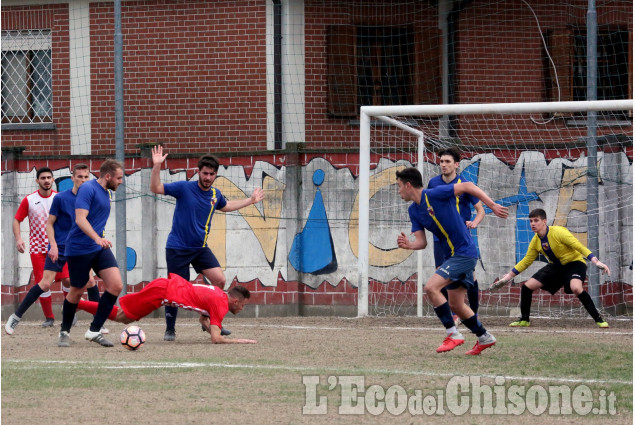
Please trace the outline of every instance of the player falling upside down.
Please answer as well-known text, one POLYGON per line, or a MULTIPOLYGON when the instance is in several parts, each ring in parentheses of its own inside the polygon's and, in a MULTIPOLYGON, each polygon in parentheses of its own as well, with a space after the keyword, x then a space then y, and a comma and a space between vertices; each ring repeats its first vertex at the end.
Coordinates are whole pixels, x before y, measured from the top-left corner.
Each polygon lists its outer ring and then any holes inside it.
POLYGON ((589 294, 583 290, 582 284, 586 277, 587 268, 585 258, 590 261, 603 272, 610 276, 610 269, 604 264, 585 246, 576 239, 566 227, 556 226, 548 226, 546 212, 542 209, 533 209, 529 215, 531 229, 535 232, 525 256, 512 270, 492 285, 491 289, 497 289, 503 286, 531 265, 540 253, 548 259, 549 263, 533 275, 521 288, 521 297, 520 301, 521 317, 509 325, 513 327, 530 327, 530 313, 533 291, 541 288, 553 295, 564 286, 564 292, 568 294, 574 293, 600 328, 608 328, 609 324, 603 320, 589 294))
MULTIPOLYGON (((233 343, 256 344, 256 340, 244 339, 231 339, 221 335, 222 320, 229 311, 235 314, 239 313, 247 303, 250 296, 249 290, 241 286, 235 286, 226 293, 221 289, 213 285, 192 284, 178 275, 170 273, 169 278, 159 278, 152 281, 140 291, 122 296, 119 300, 120 307, 114 306, 108 317, 110 320, 127 324, 141 319, 162 306, 172 306, 201 313, 199 320, 204 329, 211 334, 211 342, 217 344, 233 343)), ((78 309, 94 314, 97 310, 97 303, 83 300, 78 303, 78 309)))
POLYGON ((418 170, 410 167, 396 173, 400 197, 406 201, 413 201, 408 210, 412 226, 411 230, 415 236, 415 241, 410 241, 403 232, 399 237, 397 243, 400 248, 418 250, 427 247, 426 229, 447 242, 451 250, 451 254, 429 279, 425 285, 424 289, 434 307, 435 312, 446 329, 446 337, 442 345, 437 348, 437 352, 447 352, 464 343, 464 336, 456 329, 451 310, 457 314, 467 328, 479 338, 467 355, 478 355, 485 349, 494 345, 497 341, 483 326, 471 308, 465 304, 466 288, 474 284, 473 271, 477 261, 478 254, 471 235, 456 207, 456 196, 468 193, 481 199, 498 217, 507 218, 507 208, 495 203, 486 193, 472 183, 468 182, 440 186, 433 189, 423 189, 422 178, 418 170), (448 300, 440 292, 445 286, 448 290, 448 300))

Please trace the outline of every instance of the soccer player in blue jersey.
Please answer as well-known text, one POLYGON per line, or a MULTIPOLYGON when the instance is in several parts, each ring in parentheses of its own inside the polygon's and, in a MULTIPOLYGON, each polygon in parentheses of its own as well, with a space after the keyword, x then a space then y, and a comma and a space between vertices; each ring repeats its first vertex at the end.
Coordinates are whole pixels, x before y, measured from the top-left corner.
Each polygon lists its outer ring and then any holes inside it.
MULTIPOLYGON (((53 198, 46 225, 46 231, 49 243, 48 255, 45 261, 42 279, 39 283, 31 288, 14 313, 10 317, 5 325, 5 331, 9 336, 13 334, 23 315, 38 298, 43 293, 49 290, 51 285, 65 268, 66 260, 64 253, 64 247, 67 235, 75 218, 75 200, 78 189, 82 184, 90 179, 89 168, 86 164, 78 163, 73 168, 71 179, 73 187, 66 191, 59 193, 53 198)), ((99 291, 91 276, 87 289, 89 300, 94 301, 99 301, 99 291)), ((69 278, 67 277, 62 280, 63 288, 66 292, 69 285, 69 278)))
MULTIPOLYGON (((430 179, 428 185, 428 189, 450 184, 460 183, 465 181, 458 172, 460 164, 460 152, 455 148, 448 148, 438 152, 441 174, 430 179)), ((485 216, 485 211, 480 200, 476 197, 467 193, 456 197, 456 207, 464 221, 468 229, 475 229, 485 216), (475 207, 476 214, 473 220, 472 218, 471 205, 475 207)), ((445 240, 433 235, 434 245, 434 253, 435 267, 439 268, 450 255, 450 250, 445 240)), ((467 289, 467 295, 470 308, 476 313, 478 312, 479 302, 479 286, 477 280, 474 278, 474 284, 467 289)), ((447 289, 443 288, 442 292, 447 299, 447 289)), ((458 324, 458 318, 454 322, 458 324)))
MULTIPOLYGON (((227 200, 219 190, 213 186, 219 167, 218 159, 212 155, 205 155, 198 160, 199 177, 197 181, 179 181, 163 185, 160 178, 160 169, 168 154, 163 155, 163 147, 157 144, 152 151, 153 168, 151 174, 151 191, 156 194, 164 194, 176 198, 176 203, 171 231, 168 236, 166 247, 167 272, 176 274, 188 281, 190 280, 190 265, 192 265, 197 273, 201 273, 214 285, 224 290, 226 280, 220 264, 208 246, 208 238, 214 211, 231 212, 259 202, 265 197, 262 188, 256 188, 250 197, 239 200, 227 200)), ((176 337, 175 326, 178 308, 171 306, 165 306, 166 326, 164 341, 174 341, 176 337)), ((228 335, 229 331, 223 329, 223 335, 228 335)))
POLYGON ((72 225, 66 241, 65 254, 67 259, 70 279, 70 290, 65 299, 63 307, 63 319, 57 345, 63 347, 70 347, 70 329, 80 300, 89 279, 90 269, 94 270, 104 282, 105 290, 100 299, 97 311, 91 324, 84 337, 105 347, 110 347, 114 345, 102 335, 101 330, 123 287, 123 283, 117 262, 112 252, 112 242, 104 238, 105 227, 110 214, 113 193, 123 181, 123 165, 116 160, 108 159, 101 164, 99 178, 82 184, 78 190, 75 205, 75 221, 72 225))
POLYGON ((610 269, 564 227, 560 226, 548 226, 546 212, 542 209, 534 209, 529 214, 530 225, 535 234, 530 242, 526 255, 513 269, 494 284, 493 288, 500 288, 530 266, 541 253, 550 262, 533 275, 521 288, 521 296, 520 301, 521 317, 509 325, 513 327, 530 327, 529 321, 533 290, 542 289, 553 295, 563 287, 565 293, 576 295, 589 314, 600 328, 608 328, 609 324, 600 316, 591 297, 583 288, 587 267, 585 259, 591 262, 603 272, 610 276, 610 269))
POLYGON ((451 254, 428 280, 424 289, 438 317, 446 329, 446 337, 442 345, 437 348, 437 352, 449 352, 466 341, 456 328, 451 311, 455 312, 466 327, 479 338, 467 355, 478 355, 485 349, 494 345, 497 341, 483 326, 471 308, 465 304, 466 289, 473 284, 473 272, 478 256, 472 237, 456 207, 456 197, 466 193, 475 196, 485 203, 498 217, 506 218, 508 213, 507 208, 495 203, 485 192, 470 182, 440 186, 433 189, 423 189, 422 177, 417 169, 410 167, 396 173, 399 194, 403 200, 413 202, 408 209, 415 240, 412 241, 402 232, 397 241, 399 248, 415 250, 423 249, 427 246, 426 229, 438 237, 446 240, 451 254), (448 300, 440 292, 445 286, 448 290, 448 300))

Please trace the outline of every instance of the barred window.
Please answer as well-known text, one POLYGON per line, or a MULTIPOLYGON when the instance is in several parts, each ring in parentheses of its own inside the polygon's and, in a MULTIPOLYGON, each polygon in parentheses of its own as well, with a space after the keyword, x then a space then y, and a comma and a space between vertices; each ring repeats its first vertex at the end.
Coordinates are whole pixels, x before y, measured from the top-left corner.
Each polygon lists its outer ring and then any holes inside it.
MULTIPOLYGON (((544 58, 546 101, 576 101, 587 100, 587 43, 586 30, 580 27, 564 27, 544 33, 548 51, 543 50, 544 58)), ((600 27, 598 31, 597 44, 597 100, 625 99, 632 98, 632 32, 622 28, 600 27)))
POLYGON ((359 113, 359 107, 365 105, 426 104, 440 104, 441 77, 438 29, 425 27, 421 25, 391 26, 372 26, 332 25, 327 28, 327 76, 328 86, 327 109, 328 115, 332 117, 356 117, 359 113))
POLYGON ((31 123, 52 122, 53 109, 52 105, 51 48, 51 30, 26 30, 24 31, 2 31, 2 55, 1 60, 2 84, 1 99, 2 123, 31 123))

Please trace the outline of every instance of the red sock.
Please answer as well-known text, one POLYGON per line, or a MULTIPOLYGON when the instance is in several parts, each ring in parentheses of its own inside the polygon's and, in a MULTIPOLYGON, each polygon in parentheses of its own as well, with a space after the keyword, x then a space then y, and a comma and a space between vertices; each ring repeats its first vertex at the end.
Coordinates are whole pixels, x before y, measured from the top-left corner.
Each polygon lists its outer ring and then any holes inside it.
POLYGON ((41 297, 39 298, 41 306, 42 309, 45 317, 47 318, 54 319, 54 314, 52 308, 52 298, 53 297, 50 296, 46 297, 41 297))
MULTIPOLYGON (((98 306, 98 302, 90 301, 80 300, 77 307, 80 310, 85 311, 93 315, 95 315, 97 311, 98 306)), ((116 317, 119 307, 115 305, 107 318, 114 321, 116 317)))

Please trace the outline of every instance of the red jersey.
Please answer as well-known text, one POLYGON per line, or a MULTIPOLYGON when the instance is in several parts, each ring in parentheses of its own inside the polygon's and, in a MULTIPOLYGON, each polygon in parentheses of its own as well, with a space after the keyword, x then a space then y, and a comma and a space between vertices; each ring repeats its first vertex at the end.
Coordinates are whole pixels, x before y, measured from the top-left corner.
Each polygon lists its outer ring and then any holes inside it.
POLYGON ((180 276, 174 274, 170 274, 169 280, 163 305, 169 305, 189 310, 195 311, 202 315, 210 317, 210 324, 221 327, 222 321, 228 311, 228 296, 223 290, 213 285, 197 284, 192 284, 184 279, 180 276))
POLYGON ((29 221, 29 250, 30 254, 46 254, 48 251, 48 238, 46 232, 46 225, 54 196, 58 192, 52 191, 48 197, 42 197, 38 189, 25 197, 20 204, 15 217, 21 223, 28 215, 29 221))
POLYGON ((210 324, 221 327, 222 321, 229 310, 227 294, 220 288, 210 285, 192 284, 178 275, 170 274, 169 278, 159 278, 152 281, 139 292, 135 293, 130 293, 120 298, 119 302, 127 317, 138 321, 162 305, 169 305, 194 311, 210 318, 210 324))

